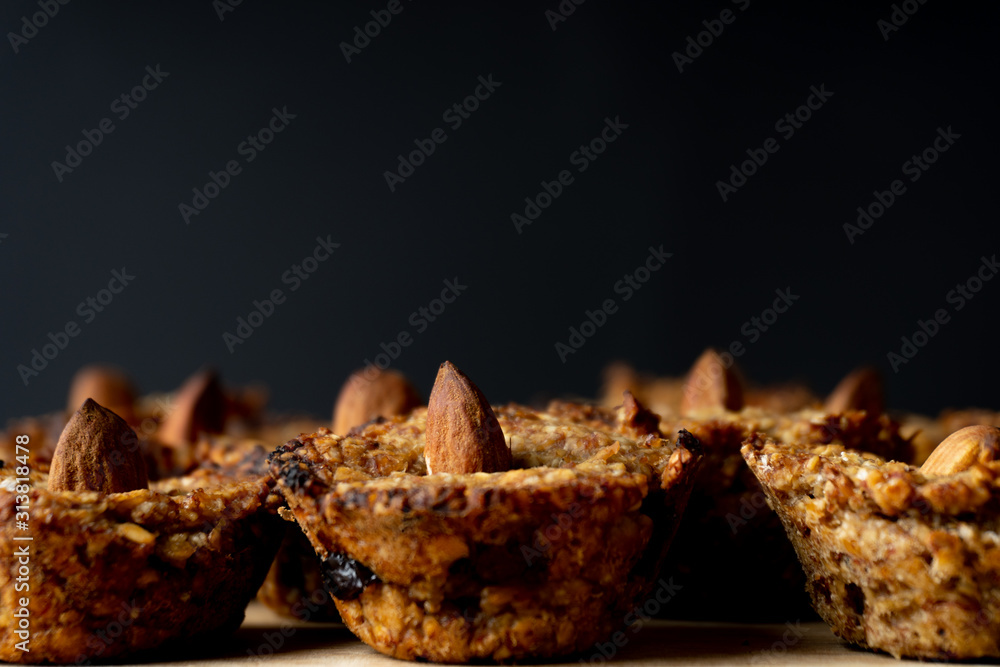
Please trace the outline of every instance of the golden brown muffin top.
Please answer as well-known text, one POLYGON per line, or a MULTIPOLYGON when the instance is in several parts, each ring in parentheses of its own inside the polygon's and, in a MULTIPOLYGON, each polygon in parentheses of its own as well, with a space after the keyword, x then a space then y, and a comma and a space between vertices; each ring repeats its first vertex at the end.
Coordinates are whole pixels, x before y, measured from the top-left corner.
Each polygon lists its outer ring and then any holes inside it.
MULTIPOLYGON (((427 410, 420 407, 406 416, 378 420, 339 436, 324 428, 312 435, 303 435, 278 448, 271 456, 272 471, 286 490, 310 495, 332 489, 331 502, 354 507, 371 504, 400 510, 454 511, 509 503, 512 496, 526 497, 524 491, 545 492, 572 484, 593 486, 597 494, 610 481, 619 489, 631 489, 634 503, 642 500, 651 486, 666 489, 683 474, 689 474, 700 458, 700 444, 692 435, 681 432, 673 442, 656 434, 631 435, 599 426, 619 420, 614 411, 582 406, 578 410, 563 404, 557 410, 542 412, 514 404, 494 409, 512 455, 513 467, 508 472, 428 475, 423 453, 427 410)), ((636 430, 625 423, 622 430, 636 430)))
POLYGON ((930 523, 956 518, 977 520, 984 526, 1000 527, 1000 462, 976 462, 966 471, 944 476, 928 476, 915 467, 901 462, 887 461, 877 456, 848 450, 838 445, 822 446, 778 443, 771 439, 758 436, 747 440, 741 452, 762 483, 780 494, 799 497, 799 502, 808 503, 817 511, 831 516, 840 511, 867 511, 893 517, 909 516, 921 518, 930 523))
MULTIPOLYGON (((263 508, 273 512, 280 503, 280 497, 273 491, 270 479, 260 474, 240 480, 208 469, 201 469, 187 476, 150 483, 150 488, 118 493, 104 493, 96 491, 47 491, 48 474, 34 471, 28 477, 33 530, 42 530, 62 526, 75 532, 98 529, 120 530, 124 524, 136 524, 143 527, 141 532, 125 526, 126 536, 136 536, 136 541, 153 540, 149 533, 175 533, 204 530, 222 519, 238 520, 263 508)), ((25 489, 15 472, 15 464, 7 463, 0 471, 0 518, 9 511, 12 518, 17 499, 25 489)))
MULTIPOLYGON (((544 467, 563 468, 599 465, 609 472, 638 473, 651 477, 662 474, 676 445, 656 434, 623 433, 613 427, 619 422, 615 411, 589 406, 559 403, 545 413, 515 404, 494 408, 505 438, 511 448, 514 470, 544 467)), ((427 409, 418 407, 410 415, 378 420, 350 431, 347 436, 337 436, 325 427, 314 434, 301 436, 290 443, 297 447, 307 446, 321 456, 325 470, 336 472, 338 468, 348 468, 338 474, 357 480, 385 477, 393 473, 428 475, 423 453, 427 409)))

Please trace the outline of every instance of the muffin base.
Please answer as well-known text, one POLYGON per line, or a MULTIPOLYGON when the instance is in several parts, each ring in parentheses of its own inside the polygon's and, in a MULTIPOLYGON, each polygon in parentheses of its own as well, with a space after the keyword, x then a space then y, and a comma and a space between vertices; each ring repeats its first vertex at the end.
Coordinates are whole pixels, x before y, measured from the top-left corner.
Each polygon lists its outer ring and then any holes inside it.
POLYGON ((1000 465, 978 466, 964 473, 936 479, 924 478, 916 468, 834 448, 797 447, 754 439, 742 450, 781 520, 806 573, 809 592, 816 610, 839 637, 862 647, 886 652, 896 657, 941 660, 1000 657, 1000 501, 1000 465))

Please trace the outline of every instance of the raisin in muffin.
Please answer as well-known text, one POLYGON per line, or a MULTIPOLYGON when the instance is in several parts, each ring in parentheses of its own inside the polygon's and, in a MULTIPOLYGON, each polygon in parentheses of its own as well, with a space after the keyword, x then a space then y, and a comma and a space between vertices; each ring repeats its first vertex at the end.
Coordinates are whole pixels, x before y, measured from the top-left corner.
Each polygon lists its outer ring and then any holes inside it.
POLYGON ((491 409, 469 380, 448 363, 443 365, 427 408, 418 408, 405 417, 382 419, 340 437, 325 429, 291 441, 272 453, 271 470, 295 517, 324 561, 327 579, 346 626, 376 650, 398 658, 453 662, 545 658, 574 654, 606 639, 655 583, 661 559, 683 510, 700 457, 700 444, 686 432, 667 440, 641 423, 623 423, 617 431, 518 406, 491 409))
MULTIPOLYGON (((324 580, 322 567, 315 550, 303 532, 297 526, 289 530, 269 573, 258 593, 258 599, 278 614, 304 621, 339 621, 340 617, 324 580)), ((335 402, 331 426, 335 433, 346 434, 353 428, 376 419, 406 414, 423 403, 419 393, 403 374, 394 370, 383 370, 370 366, 352 373, 345 382, 335 402)), ((272 442, 285 442, 295 435, 314 432, 326 424, 317 424, 312 429, 296 431, 272 442)))

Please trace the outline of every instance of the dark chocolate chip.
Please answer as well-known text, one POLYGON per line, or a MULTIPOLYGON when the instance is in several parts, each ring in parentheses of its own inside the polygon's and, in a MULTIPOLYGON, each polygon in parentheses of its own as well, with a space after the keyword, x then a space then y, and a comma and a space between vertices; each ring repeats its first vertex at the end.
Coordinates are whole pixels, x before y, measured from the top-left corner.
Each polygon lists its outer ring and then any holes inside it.
POLYGON ((376 575, 369 569, 343 552, 334 552, 323 563, 323 580, 328 591, 335 597, 342 600, 352 600, 357 598, 363 591, 366 586, 377 580, 376 575))

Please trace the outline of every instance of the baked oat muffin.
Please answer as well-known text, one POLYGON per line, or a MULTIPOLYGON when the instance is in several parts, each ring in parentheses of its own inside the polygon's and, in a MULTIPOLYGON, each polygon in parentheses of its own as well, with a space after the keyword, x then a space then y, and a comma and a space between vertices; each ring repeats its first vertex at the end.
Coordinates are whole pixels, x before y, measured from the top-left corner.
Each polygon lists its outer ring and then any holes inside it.
POLYGON ((915 452, 912 463, 919 465, 925 461, 939 444, 950 434, 964 427, 975 425, 985 425, 1000 426, 1000 412, 981 408, 967 408, 959 409, 952 408, 944 410, 936 417, 912 413, 903 413, 897 417, 901 424, 901 432, 912 440, 915 452))
POLYGON ((49 473, 31 471, 24 482, 23 461, 7 461, 0 472, 0 659, 11 662, 100 662, 162 646, 175 639, 215 638, 240 626, 246 605, 262 582, 285 529, 276 512, 281 502, 269 477, 261 473, 263 454, 241 456, 184 477, 147 483, 144 461, 134 446, 137 437, 124 421, 90 400, 71 419, 57 446, 49 473), (21 598, 29 599, 30 652, 18 650, 21 598), (27 558, 27 575, 20 570, 27 558))
MULTIPOLYGON (((296 527, 288 531, 275 560, 258 594, 258 599, 278 614, 304 621, 339 621, 340 617, 324 580, 322 566, 314 548, 302 531, 296 527)), ((336 400, 332 418, 333 432, 347 434, 351 429, 375 419, 403 415, 422 403, 418 392, 405 376, 397 371, 370 367, 353 372, 345 382, 336 400)), ((302 433, 312 433, 326 424, 316 424, 313 428, 298 430, 272 442, 284 442, 302 433)))
POLYGON ((9 461, 13 460, 16 454, 15 441, 18 435, 27 436, 32 444, 32 454, 35 461, 34 470, 47 471, 59 436, 66 424, 68 418, 62 411, 38 415, 12 418, 7 421, 5 430, 0 431, 0 460, 9 461))
POLYGON ((1000 427, 1000 412, 982 408, 965 408, 963 409, 946 409, 939 415, 938 420, 942 425, 944 431, 950 434, 963 428, 976 425, 987 425, 1000 427))
MULTIPOLYGON (((709 352, 702 356, 690 372, 684 417, 662 419, 659 427, 666 433, 686 428, 704 445, 705 459, 699 471, 684 519, 664 567, 685 586, 685 593, 662 610, 670 618, 736 621, 783 621, 813 617, 803 574, 778 518, 767 505, 762 489, 740 454, 742 443, 754 433, 764 433, 776 439, 846 447, 904 459, 910 456, 909 443, 899 435, 898 426, 885 415, 859 410, 832 412, 820 407, 788 412, 776 412, 758 407, 742 406, 739 385, 719 356, 709 352)), ((839 392, 863 397, 871 394, 854 383, 856 390, 839 392)), ((851 402, 838 399, 840 408, 851 402)))
POLYGON ((941 422, 933 417, 914 413, 894 412, 892 417, 899 422, 901 435, 911 442, 914 452, 911 462, 914 465, 920 465, 925 461, 935 448, 947 435, 941 422))
POLYGON ((32 444, 33 470, 47 472, 59 437, 72 414, 89 398, 123 418, 136 433, 139 451, 143 454, 150 479, 157 480, 184 475, 201 465, 216 440, 222 438, 232 441, 266 442, 272 450, 275 443, 283 442, 300 433, 313 431, 326 422, 300 414, 275 414, 266 410, 268 394, 266 389, 258 385, 225 388, 215 371, 203 370, 189 376, 177 391, 138 395, 130 378, 117 368, 103 365, 92 365, 81 368, 74 376, 68 394, 67 409, 42 415, 11 419, 0 433, 0 460, 11 460, 14 454, 14 437, 19 434, 28 435, 32 444))
POLYGON ((418 408, 405 417, 379 420, 342 437, 325 429, 291 441, 272 453, 271 470, 295 517, 324 561, 327 580, 345 624, 366 643, 388 656, 441 662, 502 661, 563 656, 590 649, 623 624, 623 618, 657 580, 659 563, 684 508, 700 455, 697 440, 683 431, 670 441, 647 431, 644 421, 623 419, 619 430, 601 429, 558 415, 513 405, 492 410, 476 387, 450 364, 443 365, 427 408, 418 408))
POLYGON ((783 444, 764 437, 751 438, 742 451, 781 520, 806 573, 809 593, 817 611, 841 638, 863 647, 883 651, 895 656, 937 660, 1000 657, 1000 467, 1000 429, 985 426, 962 430, 944 441, 921 469, 833 446, 819 447, 800 442, 783 444))
MULTIPOLYGON (((640 372, 624 362, 616 362, 605 366, 599 402, 606 407, 614 407, 620 404, 623 392, 628 391, 652 411, 668 419, 680 416, 683 412, 685 389, 690 377, 664 377, 640 372)), ((735 364, 730 364, 731 375, 738 382, 741 396, 740 405, 758 407, 771 412, 789 412, 811 407, 818 407, 823 402, 802 382, 787 382, 763 386, 745 383, 735 364)), ((715 354, 710 349, 704 354, 715 354)))
MULTIPOLYGON (((120 415, 138 435, 134 446, 142 455, 150 481, 185 476, 202 467, 236 478, 263 474, 259 465, 276 444, 324 426, 326 422, 299 414, 276 414, 266 411, 268 392, 262 386, 224 387, 215 371, 203 370, 192 375, 174 392, 138 395, 130 378, 119 369, 101 364, 82 367, 71 381, 67 411, 12 420, 0 438, 0 460, 14 460, 14 435, 27 435, 32 443, 32 470, 47 473, 60 435, 73 411, 89 397, 120 415)), ((322 590, 322 577, 315 554, 300 531, 287 531, 287 536, 260 591, 259 598, 278 613, 303 620, 329 621, 339 619, 330 597, 322 590)))
POLYGON ((613 408, 621 404, 623 394, 627 391, 643 404, 656 413, 664 417, 676 416, 679 412, 683 393, 684 377, 661 377, 639 372, 630 365, 623 362, 615 362, 605 367, 602 374, 603 378, 599 401, 604 407, 613 408))

